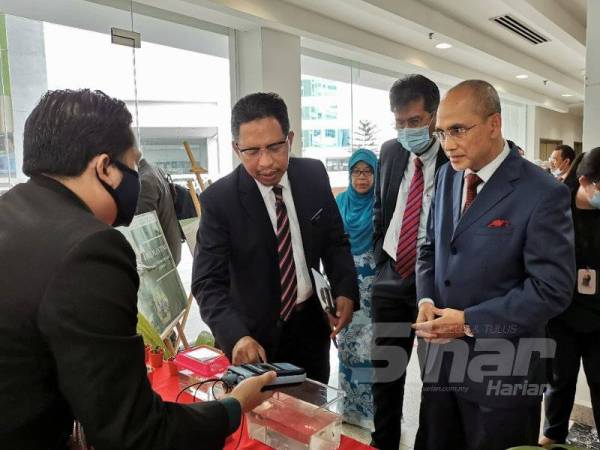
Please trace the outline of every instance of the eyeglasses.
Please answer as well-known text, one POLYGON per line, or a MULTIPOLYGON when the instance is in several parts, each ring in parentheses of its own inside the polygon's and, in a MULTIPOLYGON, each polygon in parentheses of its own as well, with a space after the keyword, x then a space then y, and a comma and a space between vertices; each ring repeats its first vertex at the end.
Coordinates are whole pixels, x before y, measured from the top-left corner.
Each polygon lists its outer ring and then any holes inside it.
POLYGON ((288 147, 288 139, 287 136, 284 140, 270 144, 266 146, 262 147, 252 147, 243 149, 239 148, 238 142, 234 143, 237 149, 242 157, 247 160, 252 159, 258 158, 262 149, 264 148, 266 152, 272 155, 277 155, 283 153, 288 147))
POLYGON ((454 139, 461 139, 465 137, 468 132, 475 127, 485 122, 488 118, 497 112, 493 112, 487 115, 484 121, 473 125, 469 127, 452 127, 445 130, 437 130, 432 133, 441 142, 446 141, 448 137, 452 137, 454 139))
POLYGON ((467 133, 476 126, 481 124, 475 124, 469 127, 453 127, 446 130, 437 130, 432 133, 440 142, 444 142, 449 136, 455 139, 460 139, 464 138, 467 133))
POLYGON ((359 169, 353 169, 351 172, 351 176, 354 178, 358 178, 362 176, 369 177, 371 177, 373 175, 373 171, 370 169, 361 170, 359 169))

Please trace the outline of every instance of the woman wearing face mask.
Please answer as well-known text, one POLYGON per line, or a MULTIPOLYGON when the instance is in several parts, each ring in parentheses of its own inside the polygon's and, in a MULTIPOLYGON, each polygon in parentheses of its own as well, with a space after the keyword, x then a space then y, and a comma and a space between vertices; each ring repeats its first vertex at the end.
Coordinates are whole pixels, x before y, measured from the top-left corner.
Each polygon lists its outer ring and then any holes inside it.
POLYGON ((350 237, 351 249, 357 270, 360 293, 360 310, 355 312, 351 323, 338 336, 340 366, 339 371, 340 386, 346 393, 344 400, 344 421, 372 430, 373 424, 373 402, 371 392, 370 354, 371 332, 371 287, 375 272, 375 264, 373 254, 373 227, 374 179, 377 168, 377 157, 372 151, 365 149, 358 149, 349 160, 350 184, 347 190, 338 195, 336 199, 344 224, 345 231, 350 237), (366 369, 362 371, 352 371, 361 367, 366 369))
POLYGON ((578 183, 573 190, 573 203, 572 208, 574 224, 577 278, 577 284, 570 307, 563 313, 549 322, 548 327, 549 337, 556 341, 556 353, 552 363, 552 374, 550 388, 546 394, 544 435, 539 444, 565 443, 568 433, 569 419, 573 405, 580 364, 582 360, 591 395, 592 407, 596 424, 600 424, 600 265, 600 147, 596 147, 584 156, 576 171, 578 183))

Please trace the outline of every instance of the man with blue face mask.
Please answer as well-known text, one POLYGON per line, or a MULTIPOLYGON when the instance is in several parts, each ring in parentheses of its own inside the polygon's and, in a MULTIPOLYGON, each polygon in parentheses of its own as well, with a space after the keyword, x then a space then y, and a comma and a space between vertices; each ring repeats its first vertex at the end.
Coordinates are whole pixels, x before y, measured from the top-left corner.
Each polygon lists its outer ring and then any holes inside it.
POLYGON ((380 449, 395 449, 399 447, 406 366, 410 357, 414 341, 410 325, 416 318, 416 294, 414 270, 418 248, 425 238, 427 218, 434 187, 434 181, 436 170, 448 160, 433 134, 436 112, 440 99, 439 90, 435 83, 421 75, 409 75, 394 82, 390 92, 390 106, 395 119, 398 136, 382 145, 375 187, 374 224, 375 259, 378 273, 373 284, 372 299, 374 334, 372 357, 376 369, 373 390, 375 412, 374 419, 375 428, 372 445, 380 449), (391 347, 395 347, 407 358, 402 358, 402 367, 390 378, 384 370, 377 370, 387 366, 387 359, 398 359, 389 352, 391 347), (393 336, 385 331, 391 327, 393 336))

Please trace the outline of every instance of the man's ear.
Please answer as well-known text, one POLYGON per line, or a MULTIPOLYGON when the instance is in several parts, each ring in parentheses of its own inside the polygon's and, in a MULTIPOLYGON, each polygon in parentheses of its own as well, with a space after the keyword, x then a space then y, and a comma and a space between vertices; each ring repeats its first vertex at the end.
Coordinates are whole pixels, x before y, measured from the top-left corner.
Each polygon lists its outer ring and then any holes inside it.
POLYGON ((242 160, 241 158, 241 154, 238 149, 238 147, 235 141, 232 141, 231 145, 234 152, 237 156, 240 161, 242 160))
POLYGON ((293 143, 294 137, 295 135, 293 131, 289 131, 288 135, 288 139, 290 148, 290 152, 291 154, 291 150, 293 143))
POLYGON ((119 171, 111 162, 110 157, 106 154, 100 154, 94 158, 91 162, 94 168, 99 179, 113 188, 116 188, 120 184, 122 175, 119 171))

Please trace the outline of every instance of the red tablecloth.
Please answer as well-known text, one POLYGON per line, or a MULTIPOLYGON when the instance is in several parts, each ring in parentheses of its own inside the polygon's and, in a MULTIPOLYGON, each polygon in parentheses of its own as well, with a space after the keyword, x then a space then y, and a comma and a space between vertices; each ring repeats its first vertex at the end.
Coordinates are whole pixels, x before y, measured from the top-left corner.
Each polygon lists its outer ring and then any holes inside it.
MULTIPOLYGON (((152 387, 161 397, 164 401, 174 401, 180 390, 180 388, 177 376, 170 375, 167 365, 163 365, 163 367, 154 370, 152 377, 152 387)), ((268 450, 272 448, 248 437, 245 420, 243 420, 241 425, 236 432, 227 439, 224 448, 227 450, 268 450)), ((340 449, 343 450, 366 450, 373 448, 346 436, 342 435, 340 449)), ((190 403, 194 400, 191 395, 184 393, 179 398, 179 403, 190 403)))

